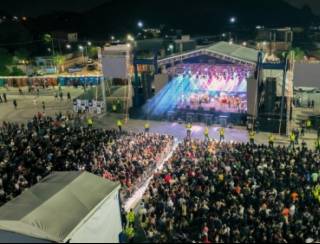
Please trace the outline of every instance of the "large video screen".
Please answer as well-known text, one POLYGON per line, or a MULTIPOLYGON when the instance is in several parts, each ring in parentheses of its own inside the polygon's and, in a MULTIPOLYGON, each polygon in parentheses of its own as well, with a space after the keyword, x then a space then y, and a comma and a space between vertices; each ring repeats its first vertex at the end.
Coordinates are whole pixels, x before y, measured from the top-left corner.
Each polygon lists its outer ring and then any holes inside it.
POLYGON ((190 109, 195 110, 200 109, 228 113, 243 113, 247 112, 247 80, 252 73, 252 67, 244 65, 216 65, 194 64, 184 64, 177 66, 174 71, 175 76, 172 82, 179 84, 179 87, 177 95, 178 96, 177 107, 179 109, 190 109))

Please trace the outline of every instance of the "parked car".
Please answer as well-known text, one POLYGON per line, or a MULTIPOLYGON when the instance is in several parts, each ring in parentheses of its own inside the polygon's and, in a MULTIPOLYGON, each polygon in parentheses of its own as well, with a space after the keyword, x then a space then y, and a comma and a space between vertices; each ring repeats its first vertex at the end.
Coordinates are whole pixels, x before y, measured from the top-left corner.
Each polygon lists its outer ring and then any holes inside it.
POLYGON ((90 71, 94 71, 98 68, 97 67, 95 64, 91 64, 87 66, 87 70, 90 71))
POLYGON ((71 73, 81 72, 83 70, 84 66, 79 64, 77 64, 73 66, 68 68, 68 72, 71 73))

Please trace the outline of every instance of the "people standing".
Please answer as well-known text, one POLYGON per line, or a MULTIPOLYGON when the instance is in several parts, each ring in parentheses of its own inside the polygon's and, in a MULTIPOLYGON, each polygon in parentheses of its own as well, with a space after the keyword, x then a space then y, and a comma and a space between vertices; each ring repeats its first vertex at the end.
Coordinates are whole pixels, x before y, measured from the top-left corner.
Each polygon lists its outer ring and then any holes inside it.
POLYGON ((147 124, 146 122, 144 126, 145 132, 145 133, 149 133, 150 129, 150 125, 147 121, 147 124))
POLYGON ((269 145, 270 147, 274 147, 274 144, 275 138, 273 134, 270 134, 269 137, 269 145))
POLYGON ((204 131, 204 136, 206 141, 209 141, 210 140, 209 133, 209 129, 207 126, 204 131))
POLYGON ((117 126, 119 130, 120 134, 122 132, 122 128, 123 124, 121 120, 118 120, 117 122, 117 126))
POLYGON ((42 105, 43 112, 45 112, 46 108, 45 102, 43 100, 42 105))
POLYGON ((219 142, 220 141, 221 142, 225 140, 225 129, 224 128, 220 128, 219 132, 220 138, 219 142))
POLYGON ((255 133, 252 129, 249 133, 250 144, 253 144, 251 145, 255 144, 255 133))
POLYGON ((18 105, 17 101, 16 100, 15 98, 13 101, 14 108, 17 109, 18 105))
POLYGON ((60 92, 60 99, 62 102, 63 98, 63 92, 60 92))
POLYGON ((5 103, 7 103, 7 97, 6 93, 3 93, 3 98, 5 103))
POLYGON ((294 148, 295 146, 296 141, 296 137, 294 131, 292 131, 290 135, 290 147, 294 148))
POLYGON ((187 139, 191 139, 192 128, 192 124, 190 123, 188 123, 186 127, 187 131, 187 139))

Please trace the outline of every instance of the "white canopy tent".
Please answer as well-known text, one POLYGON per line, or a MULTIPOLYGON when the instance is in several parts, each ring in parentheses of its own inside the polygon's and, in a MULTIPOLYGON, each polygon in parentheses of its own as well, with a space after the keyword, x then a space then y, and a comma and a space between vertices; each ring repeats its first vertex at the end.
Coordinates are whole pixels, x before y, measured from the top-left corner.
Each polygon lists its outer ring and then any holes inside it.
POLYGON ((0 208, 0 243, 48 243, 52 242, 65 243, 82 243, 80 242, 94 243, 119 242, 119 236, 122 230, 119 196, 120 184, 111 182, 86 172, 55 172, 33 187, 23 193, 22 195, 0 208))

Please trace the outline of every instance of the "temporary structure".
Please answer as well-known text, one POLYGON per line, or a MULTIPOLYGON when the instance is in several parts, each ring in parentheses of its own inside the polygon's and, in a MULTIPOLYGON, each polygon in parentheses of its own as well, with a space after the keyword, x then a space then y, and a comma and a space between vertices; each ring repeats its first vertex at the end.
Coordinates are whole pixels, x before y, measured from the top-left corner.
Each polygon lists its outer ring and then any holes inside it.
POLYGON ((33 187, 25 191, 22 195, 0 208, 0 242, 19 243, 33 242, 44 243, 55 242, 64 243, 68 242, 73 243, 87 242, 92 243, 119 242, 119 236, 122 230, 119 196, 120 184, 109 181, 86 172, 55 172, 33 187))

